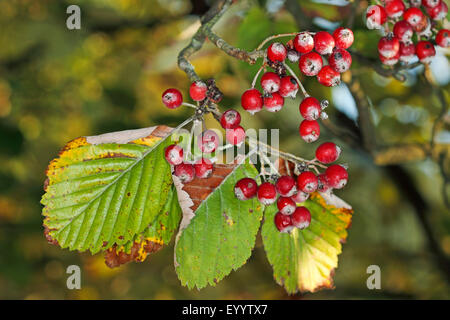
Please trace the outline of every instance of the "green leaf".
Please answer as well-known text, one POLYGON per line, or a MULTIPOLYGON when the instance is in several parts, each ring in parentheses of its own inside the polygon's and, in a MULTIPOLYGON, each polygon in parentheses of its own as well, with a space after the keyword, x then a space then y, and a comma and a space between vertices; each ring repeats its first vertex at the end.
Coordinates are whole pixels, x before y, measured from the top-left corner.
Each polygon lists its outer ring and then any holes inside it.
POLYGON ((275 204, 265 208, 265 219, 262 229, 262 235, 264 246, 268 259, 274 270, 274 277, 277 282, 285 287, 288 293, 292 294, 298 291, 305 292, 313 292, 323 288, 332 288, 333 284, 332 276, 338 264, 338 256, 341 252, 341 244, 347 237, 347 229, 351 223, 352 211, 344 202, 335 196, 315 193, 303 205, 310 210, 312 218, 310 226, 303 230, 295 229, 290 233, 281 233, 275 228, 274 217, 278 210, 275 204))
POLYGON ((191 199, 201 198, 203 193, 198 191, 199 186, 191 185, 186 185, 181 193, 177 186, 180 201, 183 212, 183 218, 177 238, 175 253, 175 259, 176 271, 181 282, 191 288, 195 286, 200 289, 209 284, 213 286, 231 272, 242 266, 250 256, 255 243, 255 239, 262 216, 262 207, 256 199, 241 201, 235 198, 234 191, 234 184, 243 177, 255 177, 259 174, 253 165, 246 163, 238 165, 216 165, 214 175, 209 179, 216 179, 220 182, 200 203, 195 212, 189 212, 189 208, 185 205, 191 199))
POLYGON ((44 225, 49 231, 50 237, 58 242, 61 247, 82 251, 89 250, 93 253, 110 248, 115 244, 122 245, 133 239, 136 234, 140 234, 157 216, 166 202, 172 183, 170 167, 164 158, 164 148, 169 144, 171 139, 165 139, 172 128, 160 126, 156 127, 112 133, 98 136, 78 138, 67 144, 58 157, 50 163, 47 172, 48 179, 45 188, 46 192, 40 201, 44 204, 43 215, 45 216, 44 225))

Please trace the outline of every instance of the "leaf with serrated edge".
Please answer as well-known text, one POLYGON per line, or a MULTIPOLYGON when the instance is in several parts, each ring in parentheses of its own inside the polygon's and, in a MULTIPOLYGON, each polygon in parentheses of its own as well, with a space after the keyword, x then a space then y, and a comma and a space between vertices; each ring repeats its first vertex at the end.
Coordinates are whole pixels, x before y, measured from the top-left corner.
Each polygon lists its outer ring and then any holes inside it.
POLYGON ((121 246, 143 231, 161 210, 165 203, 172 184, 169 165, 164 158, 164 148, 169 144, 171 139, 165 139, 173 129, 165 126, 158 126, 134 130, 129 130, 88 137, 82 137, 69 142, 60 153, 58 158, 51 161, 47 170, 47 180, 44 187, 46 192, 42 198, 44 221, 47 237, 57 241, 62 248, 83 251, 90 250, 93 254, 110 248, 116 244, 121 246))
POLYGON ((295 229, 290 233, 281 233, 275 228, 274 217, 278 210, 275 204, 265 208, 262 236, 264 246, 268 259, 274 270, 274 277, 277 282, 285 287, 288 293, 292 294, 298 291, 305 292, 314 292, 323 288, 332 288, 334 270, 338 265, 338 256, 341 252, 343 242, 345 242, 353 211, 346 203, 334 195, 313 193, 307 201, 301 204, 310 210, 312 218, 310 226, 303 230, 295 229))
POLYGON ((263 207, 255 198, 247 201, 239 201, 234 194, 234 187, 236 182, 243 177, 256 177, 258 173, 254 166, 248 163, 243 164, 215 165, 215 170, 211 179, 220 179, 220 183, 205 197, 205 192, 196 193, 188 188, 196 185, 183 185, 174 175, 174 182, 177 189, 180 203, 183 213, 183 217, 176 240, 175 257, 174 255, 176 271, 181 282, 191 288, 195 286, 200 289, 209 284, 213 286, 231 272, 242 266, 250 256, 255 243, 256 234, 259 228, 263 207))

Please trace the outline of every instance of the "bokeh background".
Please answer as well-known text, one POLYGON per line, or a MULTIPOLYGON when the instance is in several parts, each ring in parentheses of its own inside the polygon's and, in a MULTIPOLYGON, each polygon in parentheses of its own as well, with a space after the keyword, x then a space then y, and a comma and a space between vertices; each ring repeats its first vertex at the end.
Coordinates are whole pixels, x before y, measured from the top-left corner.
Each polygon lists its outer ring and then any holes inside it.
MULTIPOLYGON (((450 252, 450 216, 443 197, 444 172, 449 168, 449 156, 443 156, 440 167, 436 158, 378 167, 367 151, 324 128, 322 137, 340 144, 343 149, 343 161, 349 164, 350 184, 339 195, 354 207, 355 212, 347 243, 343 248, 335 278, 336 289, 310 294, 289 296, 274 281, 259 236, 252 256, 246 265, 227 277, 215 287, 190 291, 180 285, 173 267, 173 243, 150 257, 143 263, 133 263, 111 270, 104 265, 103 257, 66 251, 47 244, 43 235, 40 199, 47 165, 65 143, 75 137, 162 124, 175 126, 191 114, 189 109, 167 110, 160 101, 161 92, 168 87, 179 87, 187 97, 188 79, 176 66, 176 55, 188 42, 199 25, 198 17, 209 8, 209 0, 82 0, 78 1, 24 0, 0 1, 0 299, 348 299, 431 299, 450 299, 448 259, 450 252), (66 268, 73 263, 82 267, 82 290, 66 289, 66 268), (66 7, 71 4, 80 5, 82 12, 82 28, 71 31, 66 28, 66 7), (382 290, 368 290, 366 268, 371 264, 379 265, 382 273, 382 290)), ((428 144, 433 126, 442 109, 442 104, 434 93, 440 90, 448 104, 450 73, 448 51, 438 50, 438 55, 425 76, 423 66, 407 71, 407 82, 381 77, 369 66, 355 61, 352 68, 353 79, 358 79, 376 129, 374 135, 381 145, 428 144)), ((241 0, 236 2, 215 27, 215 31, 233 45, 250 50, 270 34, 299 31, 294 17, 305 16, 315 29, 333 29, 353 18, 356 39, 354 50, 376 61, 377 32, 365 30, 361 14, 369 4, 365 1, 286 0, 241 0)), ((223 108, 240 108, 240 94, 249 87, 257 66, 251 67, 228 56, 209 43, 191 59, 201 78, 215 77, 226 98, 222 102, 223 108)), ((262 112, 253 117, 243 113, 243 123, 248 128, 281 128, 281 148, 307 158, 313 158, 314 148, 302 142, 297 131, 300 120, 298 97, 277 114, 262 112)), ((319 85, 315 79, 305 79, 305 86, 315 97, 330 99, 329 115, 331 124, 358 133, 358 108, 346 84, 330 89, 319 85)), ((436 143, 448 151, 450 136, 447 113, 436 133, 436 143)), ((217 126, 213 120, 208 120, 209 126, 217 126)))

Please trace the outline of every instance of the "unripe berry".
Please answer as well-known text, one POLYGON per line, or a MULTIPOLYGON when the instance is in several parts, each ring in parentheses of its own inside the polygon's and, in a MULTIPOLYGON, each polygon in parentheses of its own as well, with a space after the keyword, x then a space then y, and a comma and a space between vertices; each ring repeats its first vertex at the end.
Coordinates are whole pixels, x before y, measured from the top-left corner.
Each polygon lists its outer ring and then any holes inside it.
POLYGON ((177 165, 182 163, 183 161, 183 147, 182 149, 179 145, 173 144, 165 148, 165 158, 169 164, 173 165, 177 165))
POLYGON ((199 149, 204 153, 211 153, 215 151, 218 146, 220 141, 219 137, 215 131, 211 130, 205 130, 200 136, 197 142, 199 149))
POLYGON ((241 104, 243 108, 243 109, 247 111, 253 115, 254 113, 259 112, 262 108, 263 104, 263 100, 260 92, 256 89, 247 89, 243 94, 241 98, 241 104))
POLYGON ((446 48, 450 47, 450 30, 448 29, 441 29, 436 36, 436 44, 444 48, 446 48))
POLYGON ((300 58, 300 53, 293 49, 292 50, 288 50, 287 57, 287 58, 289 61, 289 62, 293 63, 297 62, 300 58))
POLYGON ((414 27, 420 23, 423 18, 423 14, 422 12, 419 8, 413 7, 409 7, 404 13, 404 14, 403 18, 413 27, 414 27))
POLYGON ((329 65, 337 72, 342 73, 348 70, 350 67, 352 63, 352 58, 350 53, 344 49, 335 49, 328 59, 329 65))
POLYGON ((275 112, 280 111, 284 104, 284 98, 277 92, 275 92, 271 94, 271 96, 264 97, 264 107, 270 112, 275 112))
POLYGON ((297 186, 298 190, 299 190, 306 193, 311 193, 317 190, 318 184, 318 179, 316 175, 310 171, 306 171, 297 176, 297 186))
POLYGON ((396 64, 397 63, 398 63, 400 56, 400 50, 394 57, 388 58, 385 57, 380 54, 379 53, 379 58, 381 62, 385 65, 391 66, 396 64))
POLYGON ((297 207, 291 217, 292 225, 302 230, 306 228, 310 225, 311 221, 311 214, 309 210, 305 207, 301 206, 297 207))
POLYGON ((296 80, 291 76, 284 76, 286 77, 281 78, 281 82, 280 86, 279 93, 283 98, 285 98, 289 97, 294 99, 296 96, 299 86, 296 80))
POLYGON ((315 120, 319 119, 321 112, 322 112, 320 103, 316 98, 312 97, 307 97, 301 101, 299 108, 300 112, 303 118, 307 120, 315 120))
POLYGON ((290 215, 294 212, 296 208, 296 204, 291 198, 287 197, 282 197, 281 195, 277 201, 277 207, 279 211, 280 212, 285 215, 290 215))
POLYGON ((320 134, 320 128, 319 123, 315 120, 303 120, 300 125, 299 130, 300 135, 305 142, 310 143, 315 141, 319 138, 320 134))
POLYGON ((418 34, 419 38, 420 36, 427 37, 432 35, 431 28, 431 24, 429 18, 424 15, 419 23, 413 27, 413 30, 418 34))
POLYGON ((253 179, 247 177, 241 179, 235 184, 234 191, 236 197, 240 200, 247 200, 252 198, 256 196, 257 191, 258 187, 256 181, 253 179))
POLYGON ((299 53, 304 54, 310 52, 314 47, 314 40, 312 36, 307 32, 303 32, 298 34, 297 34, 293 42, 295 48, 299 53))
POLYGON ((422 5, 428 8, 433 8, 437 6, 442 1, 440 0, 422 0, 422 5))
POLYGON ((328 32, 324 31, 318 31, 314 36, 314 47, 316 52, 322 55, 326 55, 331 54, 335 45, 335 43, 334 39, 328 32))
POLYGON ((184 184, 191 182, 194 179, 195 175, 195 170, 192 164, 186 163, 182 163, 180 164, 175 166, 174 169, 174 173, 181 181, 184 184))
POLYGON ((440 3, 436 6, 432 8, 426 8, 426 10, 431 19, 436 20, 436 21, 444 19, 447 15, 448 11, 448 7, 446 3, 444 1, 440 1, 440 3))
POLYGON ((168 88, 170 89, 165 90, 162 95, 162 101, 165 106, 170 109, 174 109, 179 107, 182 103, 183 102, 183 98, 181 93, 178 89, 172 88, 168 88))
POLYGON ((431 42, 427 41, 419 41, 416 45, 416 53, 419 59, 422 63, 429 63, 435 55, 436 53, 434 46, 431 42))
POLYGON ((278 230, 282 233, 287 233, 291 231, 294 227, 292 226, 291 217, 292 216, 282 214, 281 212, 277 212, 275 215, 274 220, 275 225, 278 230))
POLYGON ((340 76, 339 72, 336 71, 329 65, 322 67, 317 76, 317 79, 319 83, 325 86, 330 87, 335 86, 340 84, 340 76))
POLYGON ((314 52, 310 52, 306 54, 305 54, 300 57, 299 64, 299 68, 302 73, 308 76, 316 76, 321 69, 323 64, 322 58, 318 53, 314 52))
POLYGON ((272 72, 266 72, 261 78, 260 82, 264 92, 269 93, 273 93, 278 91, 280 87, 281 81, 280 77, 276 73, 272 72))
POLYGON ((386 58, 391 58, 395 56, 396 56, 399 51, 400 44, 399 39, 395 37, 391 32, 387 37, 382 37, 379 41, 378 46, 378 50, 380 54, 386 58))
POLYGON ((296 203, 302 203, 306 201, 309 197, 309 193, 301 192, 303 191, 298 191, 298 192, 290 198, 296 203))
POLYGON ((258 188, 257 193, 258 201, 262 204, 264 205, 268 205, 272 204, 276 201, 277 195, 276 189, 274 185, 272 183, 268 182, 264 182, 258 188))
POLYGON ((275 42, 270 45, 267 50, 267 55, 268 59, 275 62, 275 61, 279 61, 283 62, 286 58, 287 54, 287 50, 285 46, 281 43, 275 42))
POLYGON ((330 189, 330 185, 329 187, 326 176, 324 173, 318 175, 318 191, 321 192, 325 192, 330 189))
POLYGON ((394 19, 398 18, 402 16, 405 10, 405 6, 402 0, 387 0, 385 5, 385 9, 387 16, 394 19))
POLYGON ((402 41, 400 44, 400 49, 399 53, 400 55, 399 59, 403 62, 409 63, 415 56, 415 45, 412 43, 408 44, 404 44, 402 41))
POLYGON ((387 14, 383 6, 377 5, 372 5, 367 8, 366 15, 366 25, 368 29, 381 29, 383 24, 386 22, 387 18, 387 14))
POLYGON ((316 149, 316 159, 322 163, 327 164, 333 162, 337 160, 341 152, 341 150, 337 145, 332 142, 326 142, 322 144, 316 149))
POLYGON ((196 177, 203 179, 210 177, 213 171, 213 164, 209 159, 205 158, 202 158, 197 160, 194 164, 195 174, 196 177))
POLYGON ((351 29, 347 28, 339 27, 333 33, 333 39, 334 37, 336 47, 342 49, 346 49, 350 47, 353 44, 354 40, 354 35, 351 29))
POLYGON ((393 29, 393 32, 396 38, 398 38, 400 42, 409 43, 414 33, 412 26, 405 20, 401 20, 401 21, 396 22, 393 29))
POLYGON ((229 109, 223 113, 220 119, 220 121, 222 128, 227 129, 231 129, 235 128, 239 125, 241 121, 241 117, 239 112, 235 110, 231 109, 229 109))
POLYGON ((246 136, 245 130, 241 126, 237 126, 236 128, 226 130, 226 139, 229 143, 233 145, 237 145, 244 141, 244 140, 246 136))
POLYGON ((325 172, 326 180, 327 181, 329 186, 336 189, 340 189, 344 187, 346 184, 348 180, 348 175, 347 170, 343 167, 339 165, 335 164, 327 168, 325 172))
POLYGON ((207 85, 203 82, 198 80, 193 82, 190 87, 189 92, 191 99, 195 101, 201 101, 205 99, 206 97, 207 89, 207 85))
POLYGON ((420 7, 421 5, 421 0, 409 0, 410 6, 413 7, 420 7))
POLYGON ((294 178, 290 176, 282 176, 277 179, 277 181, 275 185, 277 191, 281 196, 285 197, 289 197, 295 194, 297 190, 296 187, 296 182, 294 178))

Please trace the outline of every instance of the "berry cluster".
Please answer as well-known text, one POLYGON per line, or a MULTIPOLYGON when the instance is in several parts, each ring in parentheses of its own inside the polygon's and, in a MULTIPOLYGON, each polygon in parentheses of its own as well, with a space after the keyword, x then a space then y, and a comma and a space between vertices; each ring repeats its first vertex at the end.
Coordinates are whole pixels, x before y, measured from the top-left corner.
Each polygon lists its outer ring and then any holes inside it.
MULTIPOLYGON (((289 175, 280 176, 276 178, 271 177, 268 179, 277 180, 273 183, 267 180, 258 186, 254 179, 247 177, 242 179, 237 182, 234 189, 235 195, 239 200, 247 200, 256 196, 259 202, 264 205, 270 205, 276 202, 279 211, 275 217, 275 224, 280 232, 289 232, 294 227, 302 229, 308 227, 311 220, 311 216, 309 210, 302 206, 298 207, 297 204, 306 201, 311 193, 317 191, 322 192, 331 191, 331 189, 340 189, 344 187, 348 180, 348 174, 345 167, 337 164, 333 164, 326 169, 325 172, 317 175, 308 169, 308 164, 299 165, 300 174, 295 178, 289 175)), ((328 164, 337 160, 340 154, 340 148, 331 142, 325 142, 316 149, 316 159, 323 164, 328 164)))
POLYGON ((450 31, 447 29, 437 29, 439 23, 443 23, 448 11, 448 7, 443 0, 412 0, 408 1, 398 0, 383 0, 381 5, 372 5, 367 8, 366 15, 366 24, 369 29, 379 29, 384 31, 385 36, 380 39, 378 45, 379 58, 384 65, 394 65, 398 62, 409 63, 417 57, 420 62, 425 64, 430 63, 436 53, 433 42, 439 46, 446 48, 450 47, 450 31))

